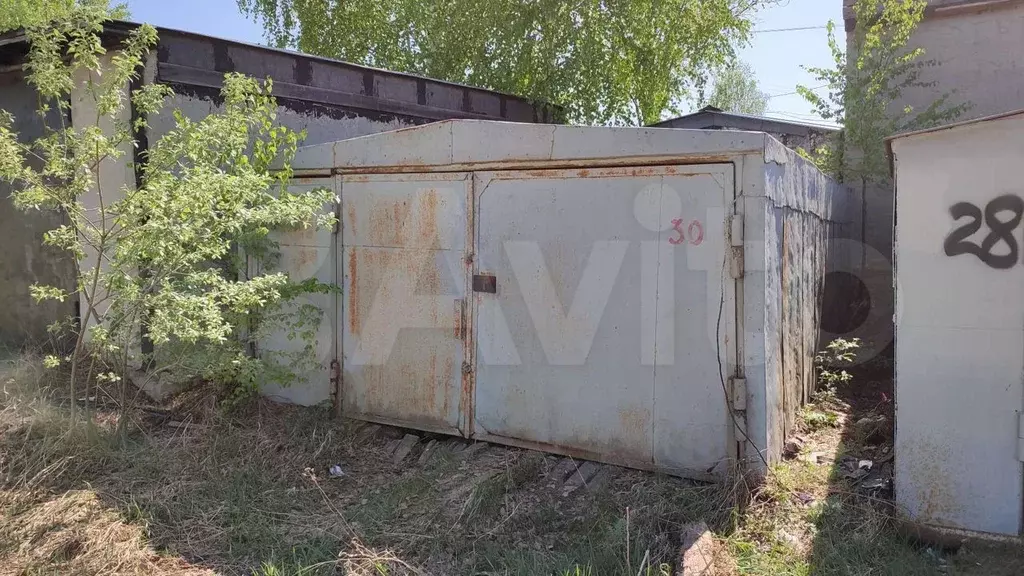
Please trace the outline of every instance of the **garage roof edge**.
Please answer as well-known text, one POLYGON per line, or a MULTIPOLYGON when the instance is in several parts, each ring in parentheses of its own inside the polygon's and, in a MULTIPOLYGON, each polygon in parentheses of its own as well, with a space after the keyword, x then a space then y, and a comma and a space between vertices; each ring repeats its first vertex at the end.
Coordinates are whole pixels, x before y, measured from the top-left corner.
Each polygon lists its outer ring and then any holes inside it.
POLYGON ((536 165, 623 159, 664 159, 669 158, 722 161, 730 157, 754 153, 764 156, 767 134, 757 132, 626 127, 600 127, 533 124, 483 120, 448 120, 440 122, 334 142, 300 148, 292 165, 297 170, 333 169, 344 171, 387 169, 397 171, 455 166, 489 165, 508 163, 536 165))

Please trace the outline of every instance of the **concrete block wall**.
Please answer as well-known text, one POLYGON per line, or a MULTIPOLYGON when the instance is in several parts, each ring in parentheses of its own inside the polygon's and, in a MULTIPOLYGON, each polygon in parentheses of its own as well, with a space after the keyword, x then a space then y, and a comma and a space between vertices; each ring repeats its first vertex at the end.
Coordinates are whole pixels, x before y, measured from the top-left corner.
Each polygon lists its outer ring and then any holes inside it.
MULTIPOLYGON (((49 301, 38 303, 32 300, 29 289, 32 284, 51 285, 70 291, 74 289, 76 268, 74 260, 68 253, 42 244, 43 233, 61 225, 64 221, 60 214, 50 211, 36 211, 24 212, 15 208, 11 195, 14 190, 6 183, 0 182, 0 226, 6 246, 0 254, 0 348, 19 348, 25 344, 34 345, 50 343, 47 328, 52 322, 75 315, 75 303, 69 300, 64 302, 49 301)), ((42 135, 47 124, 59 125, 61 119, 53 111, 43 120, 36 112, 37 96, 34 90, 24 83, 21 71, 0 72, 0 108, 14 115, 13 129, 20 135, 22 142, 29 142, 42 135)))

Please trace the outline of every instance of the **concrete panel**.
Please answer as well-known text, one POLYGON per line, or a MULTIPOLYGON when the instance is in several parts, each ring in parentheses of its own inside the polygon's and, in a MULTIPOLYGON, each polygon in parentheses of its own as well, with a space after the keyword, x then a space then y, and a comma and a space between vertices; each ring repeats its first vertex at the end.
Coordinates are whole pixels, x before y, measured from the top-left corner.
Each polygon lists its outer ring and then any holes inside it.
POLYGON ((496 95, 489 92, 478 90, 469 90, 469 97, 470 107, 473 112, 485 114, 499 118, 501 117, 501 107, 500 98, 496 95))
MULTIPOLYGON (((407 126, 408 122, 394 117, 377 119, 354 113, 347 113, 325 107, 312 105, 304 106, 300 109, 285 105, 279 105, 277 119, 280 124, 297 131, 306 130, 305 145, 313 145, 392 130, 407 126)), ((178 93, 171 97, 162 111, 150 117, 150 127, 148 131, 150 143, 154 144, 162 135, 175 128, 175 123, 172 112, 176 109, 181 110, 185 116, 193 120, 199 120, 221 109, 211 90, 178 93)), ((297 168, 304 167, 296 163, 297 168)))
POLYGON ((898 106, 909 105, 921 111, 942 94, 955 91, 951 103, 968 102, 973 106, 961 119, 976 118, 1018 109, 1024 99, 1024 70, 1017 56, 1024 41, 1024 5, 1018 4, 986 11, 964 11, 945 17, 927 17, 916 29, 911 41, 911 45, 925 48, 925 58, 940 64, 922 69, 921 82, 935 82, 930 86, 906 88, 898 106))
POLYGON ((391 77, 378 75, 374 77, 374 95, 380 98, 387 99, 398 100, 408 102, 417 102, 418 98, 418 81, 415 77, 397 76, 391 77))
POLYGON ((464 88, 455 85, 431 83, 426 87, 426 105, 434 107, 456 110, 461 110, 464 99, 464 88))
POLYGON ((296 68, 298 60, 291 54, 285 52, 271 51, 266 51, 259 48, 214 40, 214 45, 223 44, 223 48, 216 48, 225 51, 234 71, 261 79, 269 77, 285 82, 296 83, 296 68))
MULTIPOLYGON (((64 219, 59 213, 48 211, 36 211, 24 212, 15 208, 10 195, 13 191, 10 185, 0 182, 0 225, 7 248, 0 253, 0 302, 5 303, 0 308, 0 346, 16 348, 47 343, 50 338, 46 330, 48 324, 74 316, 76 299, 72 298, 64 302, 49 301, 37 304, 30 296, 29 288, 32 284, 53 285, 72 293, 75 287, 77 267, 73 257, 66 252, 42 244, 43 234, 61 225, 64 219)), ((22 81, 20 72, 0 74, 0 107, 14 115, 13 130, 18 133, 20 142, 29 142, 43 135, 46 123, 36 114, 37 97, 34 90, 22 81)), ((59 125, 59 117, 52 111, 44 121, 53 125, 59 125)))
MULTIPOLYGON (((313 405, 331 399, 331 363, 335 358, 337 327, 337 296, 333 294, 302 294, 284 308, 286 313, 301 313, 301 308, 311 306, 320 311, 319 324, 313 344, 315 366, 298 366, 296 382, 286 386, 273 382, 264 382, 260 392, 267 397, 302 405, 313 405)), ((333 230, 310 228, 271 232, 271 238, 278 243, 278 256, 267 268, 254 270, 263 273, 284 272, 292 281, 299 282, 312 278, 324 283, 337 283, 337 262, 333 230)), ((263 357, 274 360, 287 366, 301 353, 308 342, 295 336, 293 328, 283 328, 265 336, 258 344, 258 353, 263 357)), ((332 178, 299 179, 288 187, 289 193, 298 194, 320 188, 336 189, 332 178)), ((335 206, 327 205, 323 210, 333 212, 335 206)))
POLYGON ((359 94, 364 93, 364 81, 365 71, 320 61, 311 61, 312 85, 320 87, 345 92, 349 92, 359 94))

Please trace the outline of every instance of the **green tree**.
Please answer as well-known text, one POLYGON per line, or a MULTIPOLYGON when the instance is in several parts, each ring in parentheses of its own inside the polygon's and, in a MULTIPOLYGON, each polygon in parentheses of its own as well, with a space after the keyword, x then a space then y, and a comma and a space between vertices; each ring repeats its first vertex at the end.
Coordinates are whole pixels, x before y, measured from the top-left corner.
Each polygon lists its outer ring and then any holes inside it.
MULTIPOLYGON (((119 160, 138 146, 134 136, 146 126, 146 118, 160 110, 171 89, 159 84, 145 84, 129 94, 130 82, 139 76, 145 54, 156 44, 156 30, 147 24, 135 29, 117 50, 108 53, 99 40, 104 20, 111 16, 103 0, 86 0, 72 7, 65 18, 26 26, 31 48, 25 66, 28 81, 38 93, 41 116, 54 107, 60 122, 35 141, 21 142, 12 128, 12 114, 0 110, 0 179, 15 185, 14 204, 24 210, 60 210, 67 223, 46 233, 43 242, 69 251, 80 264, 76 290, 72 294, 51 286, 32 286, 35 299, 79 299, 81 321, 65 323, 75 331, 75 347, 70 359, 71 392, 97 378, 119 382, 124 403, 128 367, 159 362, 152 372, 172 369, 244 383, 252 388, 259 361, 247 356, 240 338, 250 319, 271 313, 290 297, 323 287, 293 283, 281 272, 242 277, 218 264, 230 260, 240 246, 256 253, 267 250, 271 230, 333 224, 334 219, 321 210, 334 196, 327 189, 294 196, 284 188, 290 174, 287 166, 301 136, 274 123, 277 107, 270 94, 271 86, 233 73, 225 78, 222 109, 196 121, 175 110, 176 127, 155 141, 144 154, 140 184, 113 189, 100 175, 100 167, 119 160), (152 356, 142 358, 137 343, 145 332, 157 348, 152 356), (77 106, 73 126, 64 122, 74 102, 77 106), (271 165, 283 160, 285 170, 271 172, 271 165), (133 120, 125 112, 130 101, 136 113, 133 120)), ((48 363, 54 366, 63 360, 49 356, 48 363)))
POLYGON ((888 179, 889 167, 885 138, 896 133, 930 127, 954 120, 968 108, 968 104, 950 105, 951 92, 941 94, 922 111, 899 103, 906 88, 934 88, 934 82, 926 82, 921 79, 922 70, 936 62, 923 59, 924 49, 909 47, 911 37, 924 15, 927 0, 857 0, 853 7, 857 25, 849 34, 849 54, 835 37, 835 23, 828 24, 829 44, 834 61, 833 68, 806 68, 829 90, 823 96, 802 85, 796 88, 823 119, 838 122, 844 129, 825 146, 807 153, 823 170, 846 181, 883 182, 888 179))
POLYGON ((264 23, 268 40, 279 47, 293 47, 308 53, 507 92, 563 106, 569 120, 582 123, 645 124, 658 121, 665 112, 676 112, 672 103, 685 100, 705 73, 732 60, 734 46, 748 37, 752 10, 777 0, 486 0, 348 0, 342 3, 326 0, 237 0, 242 11, 264 23))
POLYGON ((767 109, 769 95, 761 90, 755 74, 749 64, 738 62, 724 68, 715 77, 710 96, 700 99, 698 104, 702 107, 710 105, 725 111, 739 113, 757 115, 763 115, 767 109))
MULTIPOLYGON (((4 0, 0 5, 0 33, 27 26, 37 25, 56 20, 67 18, 77 3, 90 4, 92 0, 4 0)), ((111 16, 121 18, 127 17, 127 10, 122 4, 110 10, 111 16)), ((107 4, 104 0, 103 5, 107 4)))

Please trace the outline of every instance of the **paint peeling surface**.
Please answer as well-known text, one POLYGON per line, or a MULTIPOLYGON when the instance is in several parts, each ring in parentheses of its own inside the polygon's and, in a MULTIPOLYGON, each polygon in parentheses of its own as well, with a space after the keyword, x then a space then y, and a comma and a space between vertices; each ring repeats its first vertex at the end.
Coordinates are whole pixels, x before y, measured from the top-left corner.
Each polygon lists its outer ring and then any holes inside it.
POLYGON ((717 473, 729 456, 727 445, 729 418, 719 376, 719 358, 727 366, 726 322, 717 330, 719 302, 733 310, 732 296, 723 293, 725 203, 731 200, 733 189, 728 166, 654 167, 640 172, 627 168, 591 172, 571 170, 477 173, 477 268, 497 276, 497 294, 475 294, 477 347, 475 401, 475 433, 495 437, 509 437, 575 452, 598 453, 606 460, 635 462, 688 475, 717 473), (686 228, 672 224, 675 220, 689 223, 686 228))
POLYGON ((763 134, 720 131, 536 126, 457 120, 301 149, 296 160, 306 170, 339 173, 342 229, 337 241, 337 271, 343 287, 338 327, 341 350, 343 409, 348 416, 705 479, 721 478, 737 458, 758 471, 760 450, 770 462, 780 458, 786 418, 808 397, 821 281, 845 199, 834 197, 841 190, 807 163, 763 134))
POLYGON ((774 381, 770 387, 777 390, 777 395, 768 399, 770 429, 767 436, 769 446, 778 447, 794 431, 797 411, 809 399, 815 388, 814 357, 819 347, 828 342, 818 342, 818 329, 821 311, 825 275, 831 269, 843 269, 844 258, 836 254, 845 219, 851 218, 849 191, 824 176, 811 164, 777 142, 770 140, 765 152, 770 160, 765 166, 765 230, 775 232, 766 234, 765 255, 765 301, 764 326, 769 337, 765 339, 765 375, 774 381))
POLYGON ((467 174, 394 176, 381 178, 345 178, 342 183, 343 289, 343 393, 345 413, 382 421, 458 434, 461 411, 463 344, 461 329, 462 315, 457 303, 465 299, 466 271, 467 200, 470 180, 467 174))
POLYGON ((897 411, 894 477, 897 501, 906 514, 923 523, 999 534, 1020 534, 1024 497, 1020 447, 1024 442, 1019 422, 1024 398, 1024 300, 1024 255, 1020 243, 1024 195, 1020 183, 1024 177, 1024 118, 1017 116, 978 122, 937 132, 898 138, 892 144, 897 163, 896 279, 897 283, 896 397, 897 411))

